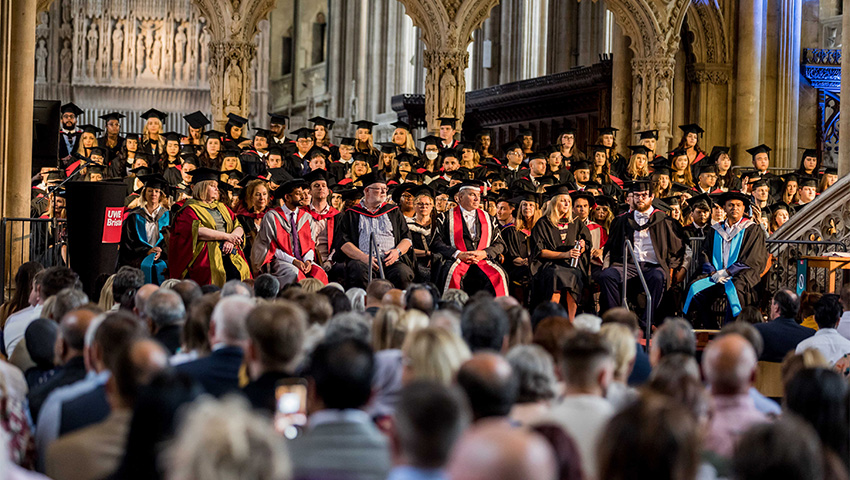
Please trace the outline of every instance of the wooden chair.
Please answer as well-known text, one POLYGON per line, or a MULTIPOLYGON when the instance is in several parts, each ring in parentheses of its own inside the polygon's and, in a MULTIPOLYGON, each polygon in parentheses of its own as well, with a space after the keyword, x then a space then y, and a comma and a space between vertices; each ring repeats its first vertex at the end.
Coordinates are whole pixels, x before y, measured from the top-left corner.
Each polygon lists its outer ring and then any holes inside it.
POLYGON ((780 398, 784 396, 784 387, 782 379, 781 367, 782 363, 774 362, 759 361, 757 365, 757 372, 754 386, 760 392, 767 397, 776 398, 780 398))

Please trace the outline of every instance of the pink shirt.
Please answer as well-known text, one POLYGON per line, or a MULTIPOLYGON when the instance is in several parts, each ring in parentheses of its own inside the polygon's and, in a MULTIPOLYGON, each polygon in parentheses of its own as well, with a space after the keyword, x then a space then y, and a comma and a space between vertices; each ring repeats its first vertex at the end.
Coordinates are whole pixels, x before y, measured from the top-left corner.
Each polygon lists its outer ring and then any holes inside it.
POLYGON ((768 418, 756 408, 754 401, 748 393, 737 395, 711 395, 711 417, 704 445, 705 449, 725 458, 731 458, 738 437, 753 425, 767 422, 768 418))

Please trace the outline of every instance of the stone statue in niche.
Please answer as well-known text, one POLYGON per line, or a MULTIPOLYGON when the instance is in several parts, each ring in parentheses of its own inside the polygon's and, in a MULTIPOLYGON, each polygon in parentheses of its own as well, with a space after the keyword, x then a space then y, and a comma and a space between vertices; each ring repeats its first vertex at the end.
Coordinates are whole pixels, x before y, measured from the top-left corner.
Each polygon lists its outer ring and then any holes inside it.
POLYGON ((151 57, 151 70, 154 75, 158 77, 160 72, 162 60, 162 51, 163 47, 162 38, 162 34, 161 30, 155 34, 155 40, 153 44, 153 49, 151 57))
POLYGON ((141 34, 137 37, 136 50, 136 75, 140 76, 144 70, 145 66, 146 53, 145 44, 145 34, 141 34))
POLYGON ((175 38, 175 62, 174 60, 176 74, 175 76, 178 81, 183 82, 185 78, 184 64, 185 60, 184 53, 187 41, 185 24, 179 26, 175 38))
POLYGON ((208 73, 209 62, 210 34, 205 28, 201 33, 200 40, 200 76, 202 82, 206 82, 208 73))
POLYGON ((46 68, 47 64, 48 52, 45 44, 45 40, 41 39, 38 43, 36 51, 36 81, 42 83, 46 82, 46 68))
POLYGON ((49 25, 49 16, 47 12, 39 12, 39 23, 36 28, 36 38, 47 38, 49 34, 50 30, 49 25))
POLYGON ((60 83, 65 82, 69 82, 71 78, 71 74, 73 57, 70 40, 64 39, 63 47, 60 53, 60 83))
POLYGON ((225 105, 230 106, 239 107, 241 102, 242 92, 242 71, 238 64, 238 59, 232 59, 230 61, 225 73, 224 84, 224 89, 225 105))
POLYGON ((95 64, 97 59, 98 43, 98 39, 97 24, 93 20, 86 36, 88 48, 87 63, 88 66, 87 71, 90 77, 95 77, 95 64))
POLYGON ((122 61, 123 57, 123 46, 124 34, 122 22, 118 22, 112 34, 112 78, 119 78, 123 77, 122 61))
POLYGON ((655 100, 656 104, 656 123, 660 126, 664 125, 665 126, 670 124, 670 94, 666 80, 661 79, 659 86, 656 91, 656 96, 655 100))
MULTIPOLYGON (((633 96, 633 117, 638 119, 642 119, 641 113, 643 106, 644 102, 642 96, 642 77, 637 77, 634 87, 633 96)), ((642 125, 638 125, 638 127, 642 127, 642 125)))
POLYGON ((440 115, 454 117, 456 112, 457 81, 452 72, 447 69, 443 74, 440 80, 440 115))

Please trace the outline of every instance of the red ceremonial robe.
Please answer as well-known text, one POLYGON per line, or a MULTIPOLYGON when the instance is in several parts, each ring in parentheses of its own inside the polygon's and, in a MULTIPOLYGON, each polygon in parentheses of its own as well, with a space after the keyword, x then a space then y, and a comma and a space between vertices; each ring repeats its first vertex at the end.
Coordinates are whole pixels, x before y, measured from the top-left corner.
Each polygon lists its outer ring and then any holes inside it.
MULTIPOLYGON (((263 219, 252 252, 252 262, 259 272, 266 265, 276 260, 275 251, 281 250, 288 255, 293 256, 292 229, 288 218, 282 207, 275 207, 267 212, 263 219)), ((296 213, 296 230, 303 259, 308 252, 313 251, 315 260, 315 242, 312 237, 311 224, 311 215, 302 208, 297 208, 296 213)), ((318 279, 324 284, 328 283, 327 275, 319 264, 312 262, 309 276, 318 279)), ((308 277, 298 268, 297 277, 299 281, 308 277)))
MULTIPOLYGON (((468 251, 464 237, 464 222, 460 207, 455 207, 447 214, 446 219, 448 223, 450 246, 462 252, 468 251)), ((504 271, 488 259, 484 259, 476 264, 489 279, 495 291, 497 296, 506 296, 508 283, 504 271)), ((477 209, 476 213, 480 224, 480 232, 478 244, 473 250, 484 250, 490 246, 494 236, 494 231, 489 216, 482 209, 477 209)), ((461 280, 470 268, 470 265, 456 258, 448 270, 445 288, 461 289, 461 280)))

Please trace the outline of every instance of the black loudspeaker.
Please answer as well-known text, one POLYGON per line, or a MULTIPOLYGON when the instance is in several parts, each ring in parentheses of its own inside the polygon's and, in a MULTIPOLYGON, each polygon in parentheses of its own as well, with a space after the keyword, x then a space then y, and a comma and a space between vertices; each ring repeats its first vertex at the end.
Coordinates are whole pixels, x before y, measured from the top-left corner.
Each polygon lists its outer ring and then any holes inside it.
POLYGON ((120 227, 126 193, 126 185, 122 182, 91 182, 73 181, 66 184, 66 205, 68 238, 68 252, 70 263, 70 268, 78 274, 86 292, 90 298, 97 298, 99 293, 94 291, 96 278, 102 273, 113 274, 116 269, 120 236, 120 227))
POLYGON ((60 119, 60 102, 53 100, 34 100, 33 123, 32 174, 38 173, 42 167, 56 168, 58 160, 58 148, 60 119))

